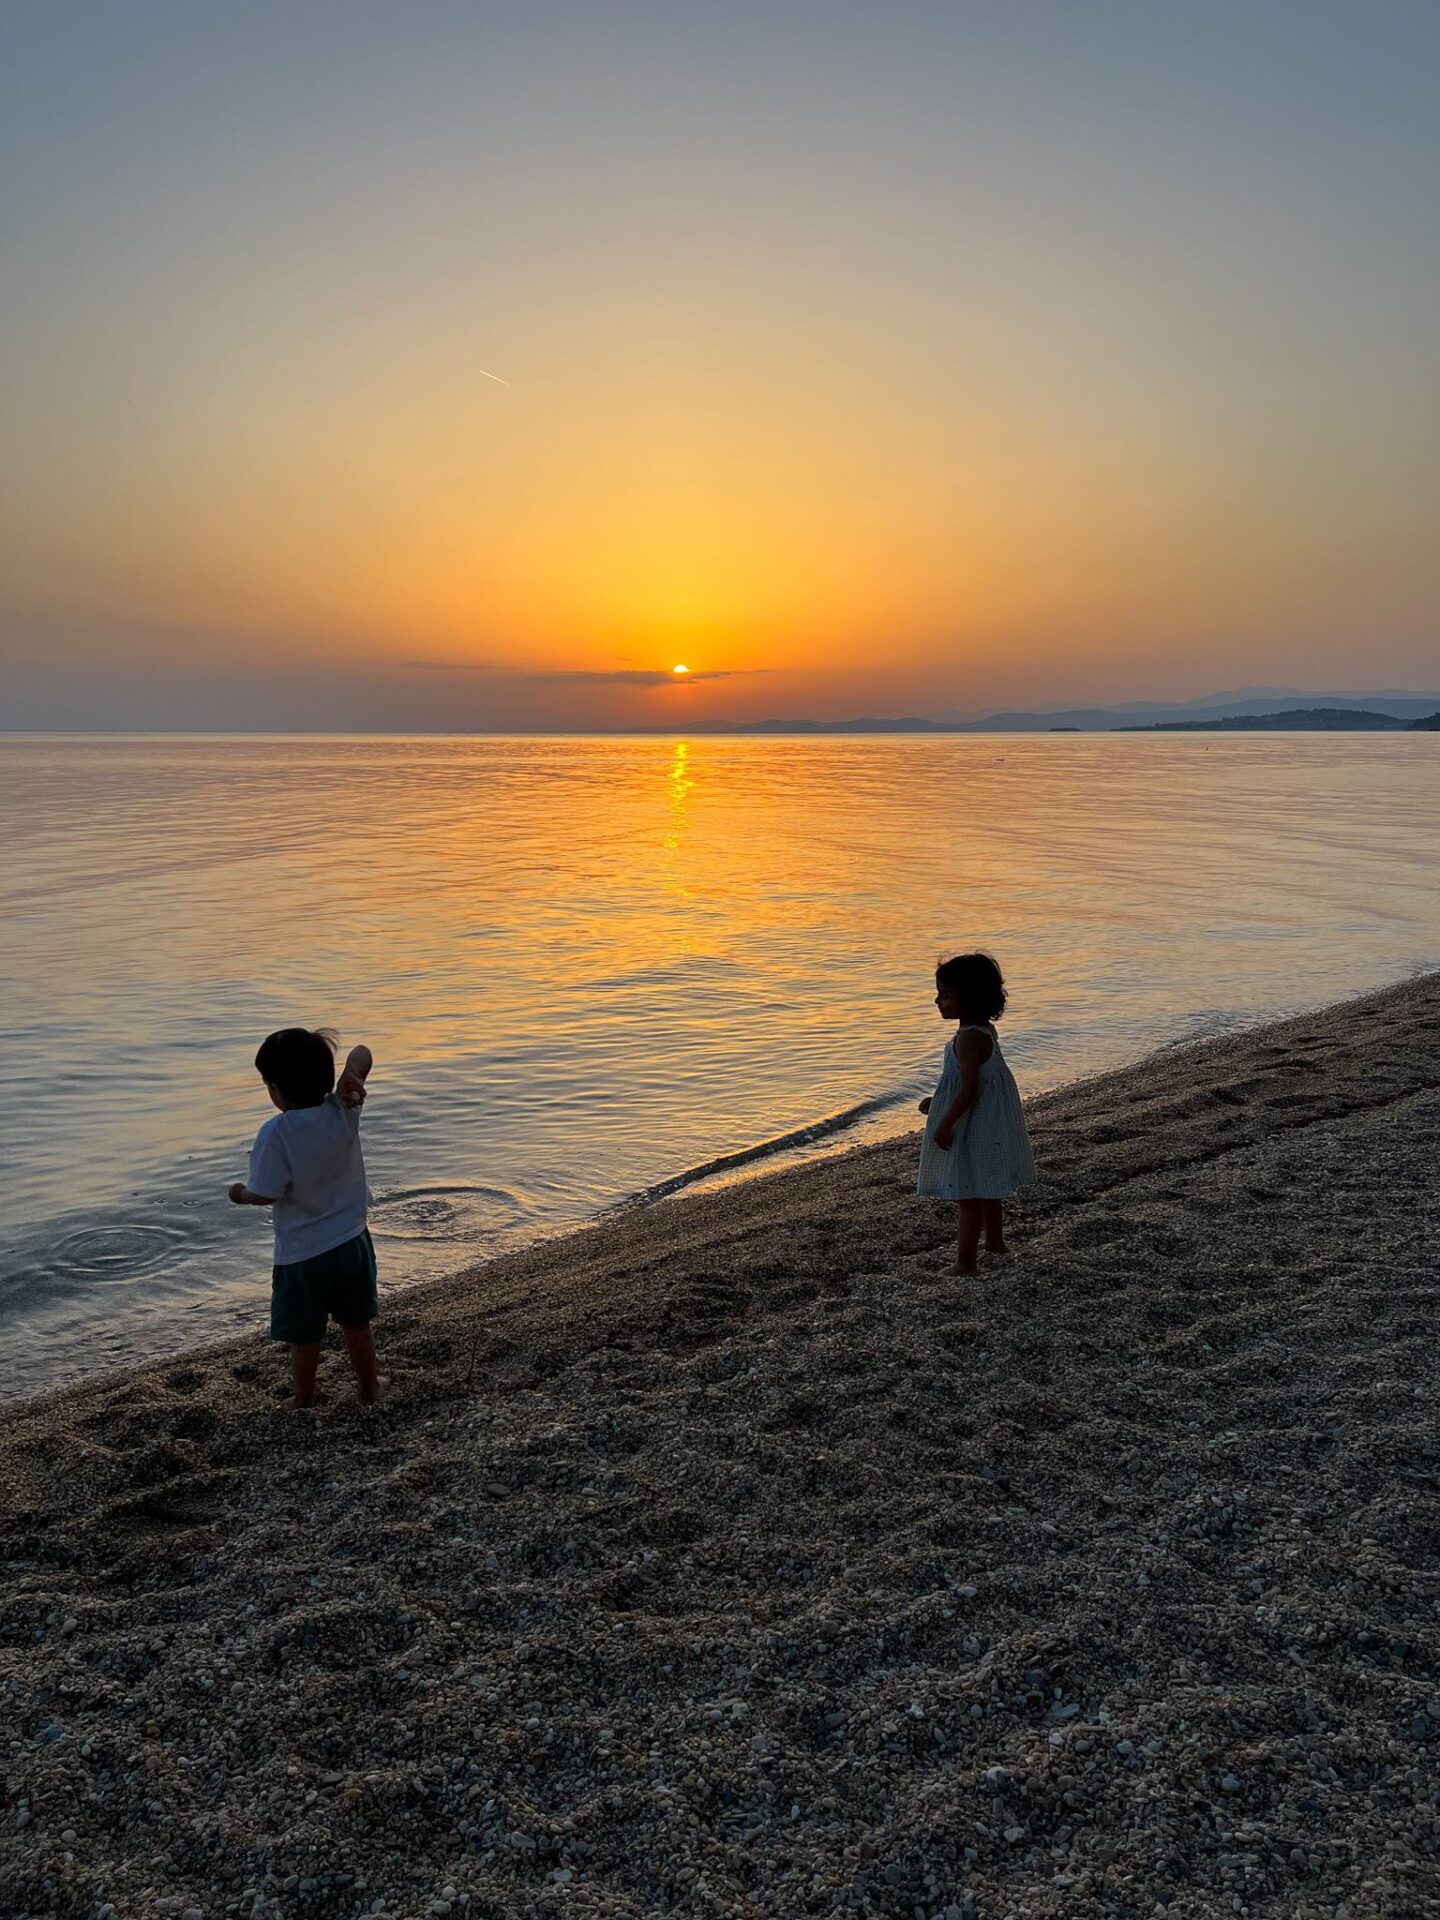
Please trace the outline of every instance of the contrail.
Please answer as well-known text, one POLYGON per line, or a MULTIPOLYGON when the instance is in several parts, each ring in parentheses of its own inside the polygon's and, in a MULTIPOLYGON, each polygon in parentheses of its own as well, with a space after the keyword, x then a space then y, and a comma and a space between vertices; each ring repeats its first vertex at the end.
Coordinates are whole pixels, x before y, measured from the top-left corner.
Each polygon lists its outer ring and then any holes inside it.
POLYGON ((510 387, 511 383, 483 368, 478 370, 486 377, 497 383, 510 387))

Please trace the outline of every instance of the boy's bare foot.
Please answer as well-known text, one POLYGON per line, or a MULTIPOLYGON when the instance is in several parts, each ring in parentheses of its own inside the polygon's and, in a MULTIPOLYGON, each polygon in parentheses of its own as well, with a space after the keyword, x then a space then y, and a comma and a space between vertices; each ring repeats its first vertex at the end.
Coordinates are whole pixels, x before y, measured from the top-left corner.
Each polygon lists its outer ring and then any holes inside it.
POLYGON ((372 1382, 362 1384, 359 1388, 359 1396, 363 1404, 375 1404, 387 1394, 392 1384, 391 1377, 376 1375, 372 1382))
POLYGON ((1011 1258, 1014 1254, 1014 1250, 1007 1243, 1001 1242, 997 1244, 987 1244, 983 1251, 992 1256, 1002 1258, 1011 1258))
POLYGON ((292 1395, 284 1403, 285 1410, 298 1413, 314 1414, 317 1410, 316 1400, 312 1399, 303 1401, 292 1395))
POLYGON ((978 1277, 979 1272, 978 1265, 962 1265, 957 1262, 950 1267, 950 1272, 957 1277, 978 1277))

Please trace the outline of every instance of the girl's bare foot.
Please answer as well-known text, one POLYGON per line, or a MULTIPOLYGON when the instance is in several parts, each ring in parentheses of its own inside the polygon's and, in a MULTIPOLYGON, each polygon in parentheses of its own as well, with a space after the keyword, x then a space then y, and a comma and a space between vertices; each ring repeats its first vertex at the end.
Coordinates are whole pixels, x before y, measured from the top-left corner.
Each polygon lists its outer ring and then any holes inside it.
POLYGON ((1001 1258, 1012 1258, 1014 1251, 1007 1243, 1001 1242, 997 1244, 989 1244, 982 1250, 989 1255, 1001 1258))
POLYGON ((962 1265, 957 1262, 951 1267, 950 1272, 957 1277, 978 1277, 979 1270, 977 1265, 962 1265))

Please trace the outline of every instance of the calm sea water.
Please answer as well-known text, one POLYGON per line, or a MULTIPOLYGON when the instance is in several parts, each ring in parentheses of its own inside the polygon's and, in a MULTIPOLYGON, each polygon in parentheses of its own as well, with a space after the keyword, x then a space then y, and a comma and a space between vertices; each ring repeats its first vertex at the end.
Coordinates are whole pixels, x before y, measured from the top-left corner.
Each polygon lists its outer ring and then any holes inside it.
POLYGON ((912 1124, 912 1100, 932 1084, 944 1035, 930 1002, 939 952, 981 943, 999 955, 1013 986, 1005 1048, 1027 1092, 1133 1058, 1158 1045, 1342 996, 1440 964, 1440 736, 661 739, 15 737, 0 741, 7 1045, 0 1087, 0 1393, 14 1394, 263 1323, 268 1287, 267 1217, 225 1199, 269 1106, 250 1062, 260 1037, 280 1024, 331 1024, 378 1059, 364 1124, 383 1276, 407 1282, 568 1224, 732 1155, 740 1166, 777 1139, 805 1152, 912 1124))

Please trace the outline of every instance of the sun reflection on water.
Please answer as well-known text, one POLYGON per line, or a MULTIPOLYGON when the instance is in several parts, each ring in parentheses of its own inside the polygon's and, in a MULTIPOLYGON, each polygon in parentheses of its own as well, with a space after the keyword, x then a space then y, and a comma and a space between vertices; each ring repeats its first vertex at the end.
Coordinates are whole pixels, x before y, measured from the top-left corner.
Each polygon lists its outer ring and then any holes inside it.
POLYGON ((676 741, 668 772, 667 788, 670 812, 664 843, 667 858, 666 891, 686 900, 693 898, 693 891, 683 881, 678 870, 678 859, 690 830, 689 796, 696 782, 689 768, 689 742, 676 741))

